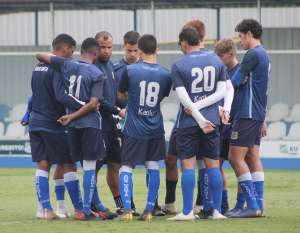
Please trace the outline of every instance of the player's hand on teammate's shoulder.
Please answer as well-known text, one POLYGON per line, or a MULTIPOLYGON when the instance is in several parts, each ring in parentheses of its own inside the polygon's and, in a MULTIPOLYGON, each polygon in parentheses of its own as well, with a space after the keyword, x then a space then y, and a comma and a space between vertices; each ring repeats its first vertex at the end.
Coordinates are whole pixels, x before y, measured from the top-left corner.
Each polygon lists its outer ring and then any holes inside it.
POLYGON ((121 109, 118 115, 123 118, 125 118, 126 112, 126 108, 122 108, 124 109, 121 109))
POLYGON ((61 117, 57 120, 61 125, 66 126, 71 123, 72 119, 70 115, 65 115, 61 117))

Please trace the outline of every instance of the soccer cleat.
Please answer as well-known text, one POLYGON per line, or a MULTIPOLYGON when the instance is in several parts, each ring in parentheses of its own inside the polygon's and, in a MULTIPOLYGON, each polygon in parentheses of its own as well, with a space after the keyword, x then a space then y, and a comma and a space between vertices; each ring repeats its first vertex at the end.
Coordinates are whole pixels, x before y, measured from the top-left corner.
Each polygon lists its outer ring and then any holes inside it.
POLYGON ((213 211, 213 215, 209 217, 209 219, 216 220, 228 219, 227 218, 227 217, 223 215, 217 210, 216 209, 213 211))
POLYGON ((175 203, 168 203, 163 206, 162 207, 162 211, 167 215, 173 215, 178 213, 176 210, 175 203))
POLYGON ((74 218, 75 220, 84 221, 92 220, 97 219, 95 218, 99 216, 93 212, 92 212, 88 215, 81 211, 76 211, 74 215, 74 218))
POLYGON ((155 216, 162 217, 160 216, 165 216, 166 215, 162 210, 161 206, 155 206, 152 212, 152 215, 155 216))
POLYGON ((192 221, 196 219, 197 218, 194 214, 192 210, 188 215, 184 215, 183 213, 180 213, 173 217, 166 219, 169 221, 192 221))
POLYGON ((232 218, 251 218, 262 217, 262 211, 259 209, 250 209, 248 208, 238 213, 233 214, 229 217, 232 218))
POLYGON ((203 207, 199 205, 195 205, 193 209, 194 214, 197 215, 201 214, 202 210, 203 212, 203 207))
POLYGON ((124 210, 124 213, 118 217, 118 220, 126 222, 129 222, 133 220, 133 214, 131 210, 128 211, 124 210))
POLYGON ((153 217, 152 213, 153 211, 148 210, 144 210, 144 211, 138 219, 138 220, 142 221, 146 221, 150 222, 151 221, 153 217))
POLYGON ((117 217, 119 216, 117 214, 112 212, 107 208, 106 207, 105 211, 98 211, 97 214, 100 219, 105 220, 112 220, 117 217))
POLYGON ((48 209, 44 209, 43 219, 48 220, 52 220, 59 219, 59 217, 55 214, 53 210, 48 209))
POLYGON ((124 213, 124 209, 122 208, 117 208, 116 210, 116 214, 119 216, 123 214, 124 213))
POLYGON ((204 209, 203 212, 203 216, 202 214, 201 219, 207 219, 216 220, 227 219, 227 217, 221 214, 218 210, 214 209, 212 209, 205 211, 204 209))
POLYGON ((236 207, 232 209, 227 211, 224 215, 225 215, 225 216, 230 218, 232 215, 238 215, 239 214, 244 210, 240 208, 236 208, 236 207))
POLYGON ((45 218, 44 217, 44 212, 43 207, 39 204, 37 208, 36 214, 36 218, 41 219, 45 218))
POLYGON ((55 214, 60 218, 66 218, 70 217, 70 213, 68 211, 66 206, 58 206, 56 210, 55 209, 55 214))

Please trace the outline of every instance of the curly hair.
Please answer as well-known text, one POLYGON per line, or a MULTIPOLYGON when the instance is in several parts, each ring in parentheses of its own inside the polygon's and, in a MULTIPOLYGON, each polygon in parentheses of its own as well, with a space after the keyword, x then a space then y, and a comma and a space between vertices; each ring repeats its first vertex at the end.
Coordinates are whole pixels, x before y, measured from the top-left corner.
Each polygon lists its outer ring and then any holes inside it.
POLYGON ((235 31, 238 32, 244 33, 251 32, 254 38, 256 39, 260 39, 262 35, 263 30, 262 29, 262 25, 257 21, 253 19, 244 19, 236 26, 235 31))

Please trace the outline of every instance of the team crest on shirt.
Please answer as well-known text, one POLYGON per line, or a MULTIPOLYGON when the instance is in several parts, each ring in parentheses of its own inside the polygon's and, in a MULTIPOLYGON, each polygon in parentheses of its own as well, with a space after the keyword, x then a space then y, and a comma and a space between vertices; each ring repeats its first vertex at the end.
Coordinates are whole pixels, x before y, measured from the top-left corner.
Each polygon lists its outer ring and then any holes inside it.
POLYGON ((231 136, 232 141, 233 140, 237 140, 238 138, 238 132, 236 131, 232 131, 231 136))

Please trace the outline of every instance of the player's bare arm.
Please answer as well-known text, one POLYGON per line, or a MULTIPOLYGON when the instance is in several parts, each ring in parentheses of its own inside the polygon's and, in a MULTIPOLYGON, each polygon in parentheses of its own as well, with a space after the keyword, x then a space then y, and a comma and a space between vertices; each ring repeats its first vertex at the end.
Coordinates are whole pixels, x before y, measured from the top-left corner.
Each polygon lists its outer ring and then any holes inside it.
POLYGON ((85 105, 75 112, 71 114, 65 115, 59 118, 58 121, 58 122, 64 126, 68 125, 72 121, 81 117, 88 114, 89 113, 97 110, 99 104, 99 99, 96 97, 91 97, 90 102, 85 105))
POLYGON ((40 54, 36 54, 36 58, 41 62, 45 62, 46 63, 51 64, 51 57, 56 55, 49 53, 38 53, 40 54))

